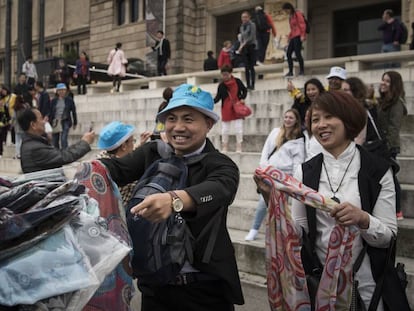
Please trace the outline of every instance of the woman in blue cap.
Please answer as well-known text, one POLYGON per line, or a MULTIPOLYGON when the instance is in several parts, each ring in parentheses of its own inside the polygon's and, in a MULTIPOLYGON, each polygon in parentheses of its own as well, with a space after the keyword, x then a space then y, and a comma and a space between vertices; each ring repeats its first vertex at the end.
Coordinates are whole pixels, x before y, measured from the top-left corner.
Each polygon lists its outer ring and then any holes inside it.
MULTIPOLYGON (((135 126, 116 121, 114 121, 106 125, 102 130, 101 130, 97 146, 104 151, 97 156, 100 158, 121 158, 134 150, 134 143, 135 141, 134 136, 135 126)), ((123 202, 126 206, 130 198, 135 185, 135 183, 131 183, 119 188, 123 202)), ((140 145, 144 144, 150 137, 151 133, 147 132, 141 133, 140 145)))

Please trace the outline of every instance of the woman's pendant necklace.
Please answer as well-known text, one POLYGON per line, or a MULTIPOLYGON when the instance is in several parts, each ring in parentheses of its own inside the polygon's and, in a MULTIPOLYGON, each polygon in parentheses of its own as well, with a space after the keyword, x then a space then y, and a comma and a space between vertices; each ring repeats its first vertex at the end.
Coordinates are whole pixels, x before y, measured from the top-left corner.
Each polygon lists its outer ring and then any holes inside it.
POLYGON ((340 201, 335 195, 335 193, 333 197, 331 197, 331 199, 339 204, 340 202, 340 201))
POLYGON ((331 199, 339 204, 340 202, 339 198, 336 197, 336 194, 339 190, 343 182, 349 168, 354 158, 356 151, 356 147, 353 154, 353 155, 345 170, 344 174, 336 190, 333 189, 324 161, 323 160, 323 165, 328 181, 330 189, 333 194, 333 195, 331 198, 331 199))

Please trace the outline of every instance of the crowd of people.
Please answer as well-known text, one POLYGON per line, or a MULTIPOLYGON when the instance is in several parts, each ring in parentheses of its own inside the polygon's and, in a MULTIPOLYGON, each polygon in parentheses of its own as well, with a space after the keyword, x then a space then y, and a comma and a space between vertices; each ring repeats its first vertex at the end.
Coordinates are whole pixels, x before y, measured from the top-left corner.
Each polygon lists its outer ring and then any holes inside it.
MULTIPOLYGON (((164 90, 162 102, 155 117, 154 130, 142 133, 139 145, 134 142, 134 126, 117 121, 111 122, 101 130, 97 146, 104 151, 98 157, 120 189, 124 206, 129 202, 137 183, 154 161, 163 158, 159 147, 169 145, 174 155, 185 160, 188 176, 184 188, 149 195, 126 213, 156 223, 164 222, 174 213, 180 213, 197 244, 191 257, 187 259, 174 280, 162 285, 154 285, 138 281, 142 296, 142 310, 234 310, 234 305, 244 303, 235 254, 226 224, 226 217, 219 218, 217 229, 220 237, 210 245, 209 238, 202 236, 203 229, 218 212, 225 216, 237 193, 240 176, 239 167, 228 157, 230 133, 236 135, 236 152, 242 152, 244 118, 236 115, 233 106, 236 101, 244 103, 250 91, 255 89, 256 76, 254 66, 264 64, 266 50, 271 35, 276 36, 276 30, 270 17, 259 5, 255 10, 255 23, 249 11, 242 12, 237 43, 225 41, 216 62, 213 51, 208 52, 204 70, 220 70, 221 78, 215 96, 195 85, 186 84, 164 90), (211 142, 207 135, 221 119, 221 153, 211 142), (232 74, 234 66, 245 66, 245 83, 232 74), (221 101, 221 118, 213 105, 221 101), (205 252, 209 252, 212 259, 207 262, 204 257, 205 252)), ((348 77, 345 68, 333 66, 326 77, 327 86, 314 76, 305 82, 302 90, 288 80, 287 89, 294 103, 284 112, 281 126, 271 130, 264 144, 258 167, 272 166, 338 203, 328 212, 315 209, 297 200, 289 200, 297 236, 309 239, 313 254, 322 268, 326 263, 330 233, 336 225, 357 228, 359 233, 353 241, 351 266, 356 265, 357 253, 363 257, 354 276, 357 296, 345 298, 348 305, 356 298, 368 309, 372 304, 376 310, 406 310, 406 297, 387 265, 387 257, 398 230, 397 219, 403 219, 401 208, 401 191, 397 176, 398 168, 397 157, 401 150, 400 131, 403 118, 407 113, 403 80, 399 71, 389 70, 382 73, 376 97, 374 88, 357 77, 348 77), (388 153, 380 155, 375 148, 381 142, 388 153)), ((58 167, 77 160, 89 152, 96 135, 92 127, 78 142, 68 146, 68 133, 77 126, 76 105, 68 85, 69 77, 63 61, 55 71, 59 77, 55 97, 51 99, 37 75, 30 56, 13 94, 4 84, 0 90, 0 157, 9 131, 16 146, 15 158, 20 159, 23 174, 58 167)), ((289 68, 288 77, 293 77, 293 51, 299 63, 299 75, 305 74, 301 49, 307 35, 304 15, 288 2, 281 7, 289 17, 290 31, 286 54, 289 68)), ((271 199, 270 185, 256 175, 255 180, 260 194, 253 223, 244 240, 251 241, 256 239, 271 199)), ((120 42, 108 54, 108 73, 113 79, 113 92, 119 92, 127 61, 120 42)), ((157 53, 159 75, 166 75, 171 51, 163 32, 158 31, 154 48, 157 53)), ((86 83, 90 80, 89 61, 86 53, 82 52, 76 64, 75 74, 78 81, 78 94, 87 94, 86 83)), ((391 13, 386 11, 383 16, 386 24, 391 13)))

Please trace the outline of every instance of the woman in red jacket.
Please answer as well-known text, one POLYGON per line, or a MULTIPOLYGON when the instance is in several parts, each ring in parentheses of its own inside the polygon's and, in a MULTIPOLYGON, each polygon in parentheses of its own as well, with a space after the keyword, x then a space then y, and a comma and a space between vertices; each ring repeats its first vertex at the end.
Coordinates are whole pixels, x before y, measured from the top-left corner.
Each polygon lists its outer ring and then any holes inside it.
POLYGON ((231 66, 232 64, 230 54, 232 45, 231 41, 227 40, 225 41, 224 41, 222 50, 220 51, 218 61, 217 59, 218 67, 220 69, 225 65, 231 66))
POLYGON ((247 95, 247 89, 241 80, 232 76, 232 66, 225 65, 221 68, 221 72, 223 80, 218 86, 217 94, 214 101, 216 103, 221 100, 222 102, 221 114, 222 122, 221 126, 222 130, 222 152, 228 152, 228 144, 230 131, 232 126, 236 135, 236 152, 242 152, 243 132, 243 118, 237 117, 232 107, 233 103, 239 100, 244 101, 247 95))
POLYGON ((283 4, 282 8, 289 16, 290 32, 288 38, 289 38, 289 42, 286 54, 287 56, 289 71, 285 76, 290 77, 294 76, 293 71, 293 62, 292 55, 294 51, 299 64, 300 70, 298 75, 304 75, 304 61, 301 52, 302 47, 302 43, 306 40, 306 25, 305 20, 303 15, 300 11, 295 9, 291 3, 287 2, 283 4))

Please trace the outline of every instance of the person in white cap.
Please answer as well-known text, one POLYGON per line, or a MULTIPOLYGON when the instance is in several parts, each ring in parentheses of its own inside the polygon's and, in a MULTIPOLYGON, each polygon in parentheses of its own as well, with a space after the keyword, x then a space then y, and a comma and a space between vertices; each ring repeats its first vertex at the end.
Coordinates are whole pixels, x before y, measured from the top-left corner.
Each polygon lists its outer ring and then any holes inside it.
MULTIPOLYGON (((175 212, 180 213, 197 242, 193 248, 193 262, 186 261, 179 274, 166 285, 156 285, 148 284, 138 277, 138 285, 142 293, 142 311, 155 310, 234 310, 234 304, 243 304, 244 302, 234 251, 226 225, 226 217, 229 205, 233 202, 239 183, 239 171, 236 164, 227 156, 219 152, 206 136, 220 117, 214 111, 214 103, 211 94, 194 85, 184 84, 176 88, 168 105, 158 115, 159 119, 165 123, 165 133, 176 156, 188 158, 196 156, 197 160, 188 165, 187 187, 170 192, 148 195, 141 203, 133 207, 129 212, 152 222, 162 222, 175 212), (200 232, 217 212, 223 213, 218 222, 218 237, 213 244, 210 262, 202 262, 208 244, 209 236, 213 234, 210 228, 205 237, 199 239, 200 232)), ((153 162, 161 158, 158 149, 160 140, 144 144, 125 157, 100 160, 107 166, 113 180, 118 184, 123 185, 139 179, 153 162)), ((133 258, 131 262, 133 270, 136 269, 133 258)), ((140 251, 134 248, 134 253, 140 251)))
POLYGON ((338 66, 330 67, 330 71, 326 78, 328 81, 329 87, 329 91, 331 91, 340 90, 342 86, 342 81, 343 81, 347 78, 346 75, 346 70, 343 68, 338 66))

